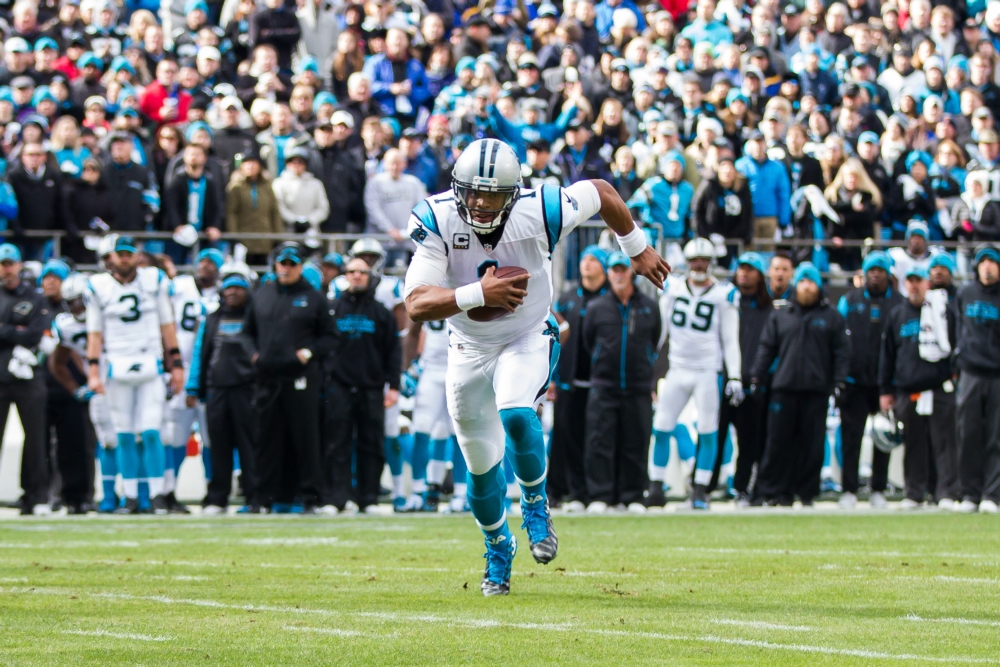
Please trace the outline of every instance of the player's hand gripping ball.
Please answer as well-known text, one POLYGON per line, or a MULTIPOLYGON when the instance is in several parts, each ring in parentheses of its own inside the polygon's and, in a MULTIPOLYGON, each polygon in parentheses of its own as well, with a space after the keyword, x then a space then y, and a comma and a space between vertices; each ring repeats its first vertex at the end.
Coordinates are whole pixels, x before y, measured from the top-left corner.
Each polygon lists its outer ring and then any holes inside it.
MULTIPOLYGON (((528 271, 520 267, 507 266, 499 268, 494 271, 492 277, 496 280, 506 281, 508 294, 504 295, 504 301, 515 308, 523 301, 520 297, 509 293, 510 288, 523 291, 526 295, 527 288, 530 275, 528 271), (522 276, 521 280, 508 280, 522 276)), ((508 314, 513 311, 502 306, 494 305, 485 305, 468 310, 467 314, 470 319, 477 322, 486 322, 493 321, 508 314)), ((491 299, 491 295, 486 294, 487 304, 491 299)), ((487 289, 484 285, 484 294, 487 289)))

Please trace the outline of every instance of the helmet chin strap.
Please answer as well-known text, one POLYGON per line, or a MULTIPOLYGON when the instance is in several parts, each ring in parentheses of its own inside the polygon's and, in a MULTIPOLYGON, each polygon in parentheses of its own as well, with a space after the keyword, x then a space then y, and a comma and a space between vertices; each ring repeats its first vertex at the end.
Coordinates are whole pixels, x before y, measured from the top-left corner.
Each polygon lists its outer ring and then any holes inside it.
POLYGON ((689 277, 696 282, 701 282, 705 281, 708 277, 708 272, 699 272, 689 271, 689 277))

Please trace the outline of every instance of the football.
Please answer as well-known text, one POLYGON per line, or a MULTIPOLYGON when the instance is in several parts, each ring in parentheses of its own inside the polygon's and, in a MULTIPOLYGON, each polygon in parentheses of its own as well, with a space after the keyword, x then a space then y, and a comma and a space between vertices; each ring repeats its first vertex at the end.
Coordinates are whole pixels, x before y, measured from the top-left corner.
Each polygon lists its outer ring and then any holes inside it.
MULTIPOLYGON (((477 322, 486 322, 493 321, 508 314, 508 311, 500 307, 490 306, 483 306, 471 309, 466 313, 470 319, 477 322)), ((529 276, 528 271, 520 267, 507 266, 496 269, 495 273, 495 277, 500 278, 507 278, 517 276, 524 276, 523 280, 516 282, 515 286, 521 289, 527 290, 529 276)))

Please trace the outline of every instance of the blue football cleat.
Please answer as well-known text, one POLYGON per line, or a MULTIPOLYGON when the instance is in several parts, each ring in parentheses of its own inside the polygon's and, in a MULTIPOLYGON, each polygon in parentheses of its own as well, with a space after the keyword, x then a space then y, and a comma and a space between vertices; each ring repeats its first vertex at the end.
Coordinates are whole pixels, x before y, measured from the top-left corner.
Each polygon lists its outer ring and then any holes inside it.
POLYGON ((272 513, 277 514, 288 514, 292 513, 292 504, 288 503, 273 503, 271 509, 272 513))
POLYGON ((407 498, 400 496, 393 498, 393 511, 399 513, 403 513, 407 512, 407 498))
POLYGON ((117 496, 105 496, 100 503, 98 507, 98 513, 113 513, 119 506, 119 500, 117 496))
POLYGON ((528 533, 530 551, 537 563, 546 564, 552 561, 556 557, 558 549, 558 539, 554 531, 547 500, 541 496, 534 496, 530 498, 522 497, 520 502, 523 521, 521 527, 528 533))
POLYGON ((486 539, 486 566, 481 585, 483 596, 508 595, 510 591, 510 581, 513 561, 517 551, 517 542, 515 536, 500 536, 486 539))
POLYGON ((838 493, 842 492, 842 487, 833 479, 828 477, 821 480, 821 492, 826 493, 838 493))

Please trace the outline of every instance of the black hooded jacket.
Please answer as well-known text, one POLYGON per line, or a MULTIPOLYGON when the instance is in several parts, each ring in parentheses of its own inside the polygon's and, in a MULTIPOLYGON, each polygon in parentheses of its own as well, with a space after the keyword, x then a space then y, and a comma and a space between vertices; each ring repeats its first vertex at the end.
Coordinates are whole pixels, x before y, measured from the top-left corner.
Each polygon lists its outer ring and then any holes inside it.
POLYGON ((393 389, 399 389, 402 358, 402 350, 398 336, 397 322, 393 314, 375 299, 375 284, 363 292, 346 291, 334 301, 332 322, 336 332, 336 347, 326 366, 330 380, 344 386, 362 389, 380 389, 387 384, 393 389))

